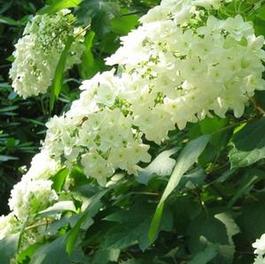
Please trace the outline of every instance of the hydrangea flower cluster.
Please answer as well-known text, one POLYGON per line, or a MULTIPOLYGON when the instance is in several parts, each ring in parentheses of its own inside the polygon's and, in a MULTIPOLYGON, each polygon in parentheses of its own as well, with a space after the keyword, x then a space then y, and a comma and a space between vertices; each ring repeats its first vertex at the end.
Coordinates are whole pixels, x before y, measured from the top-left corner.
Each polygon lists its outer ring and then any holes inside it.
MULTIPOLYGON (((44 147, 51 153, 52 157, 58 160, 66 160, 66 164, 70 165, 76 161, 83 166, 88 177, 95 177, 99 183, 104 185, 107 179, 118 169, 124 170, 130 174, 137 173, 137 163, 142 162, 147 162, 151 159, 148 153, 149 146, 142 142, 143 135, 148 140, 159 144, 167 138, 168 132, 177 126, 182 130, 188 122, 195 122, 213 114, 224 117, 228 110, 233 110, 236 117, 243 115, 245 105, 256 89, 264 89, 264 82, 262 78, 264 55, 262 48, 264 43, 263 37, 256 37, 252 25, 239 16, 222 20, 210 16, 203 25, 190 29, 187 21, 180 23, 176 17, 165 15, 154 21, 154 10, 142 18, 142 26, 123 38, 123 46, 111 57, 106 61, 111 65, 118 64, 122 69, 120 74, 116 74, 112 71, 97 75, 90 80, 83 83, 80 99, 74 102, 70 111, 61 117, 56 117, 50 120, 44 147)), ((190 19, 191 11, 196 14, 201 7, 194 8, 194 1, 185 19, 190 19)), ((165 1, 165 3, 176 3, 180 5, 181 1, 165 1)), ((170 14, 176 12, 171 10, 170 14)))
POLYGON ((47 124, 48 130, 41 154, 33 159, 31 169, 15 187, 11 194, 9 206, 20 221, 28 214, 33 214, 57 200, 57 196, 52 188, 51 177, 61 168, 65 166, 70 168, 77 164, 82 167, 88 177, 96 178, 99 184, 105 185, 115 171, 120 170, 136 175, 140 165, 150 162, 149 141, 161 144, 168 136, 168 132, 177 128, 183 129, 188 122, 195 122, 214 114, 224 117, 228 110, 233 110, 235 116, 239 117, 243 114, 245 106, 256 89, 265 89, 262 78, 264 55, 264 38, 255 36, 253 26, 239 16, 222 20, 206 14, 220 5, 223 1, 211 0, 163 0, 161 5, 150 10, 148 14, 141 19, 141 26, 122 39, 122 46, 114 55, 107 59, 108 65, 119 65, 118 74, 113 70, 96 75, 90 80, 84 81, 81 87, 82 92, 79 99, 73 102, 71 109, 60 117, 55 116, 47 124), (41 159, 43 165, 40 170, 36 165, 41 159), (44 205, 43 200, 48 201, 44 205))
POLYGON ((178 27, 178 22, 173 19, 166 19, 154 20, 154 9, 141 20, 146 22, 139 28, 122 39, 123 45, 116 53, 106 61, 111 65, 117 64, 124 68, 123 78, 127 78, 126 83, 133 84, 127 86, 125 98, 131 106, 134 118, 134 124, 140 127, 148 140, 154 141, 159 144, 167 135, 169 130, 173 129, 175 124, 182 130, 188 122, 195 122, 213 113, 223 118, 228 110, 233 110, 236 117, 243 115, 245 105, 256 89, 264 89, 265 85, 261 75, 264 70, 263 62, 265 58, 262 48, 264 41, 263 37, 256 37, 252 26, 249 22, 245 22, 241 16, 220 20, 212 16, 208 18, 205 24, 196 28, 190 28, 182 24, 178 27))
POLYGON ((11 192, 11 197, 9 200, 9 206, 11 211, 12 211, 9 215, 0 217, 0 240, 8 234, 12 232, 16 232, 18 226, 30 216, 32 216, 42 210, 47 208, 47 207, 58 199, 58 195, 56 193, 52 188, 53 183, 49 178, 55 175, 61 168, 58 162, 50 158, 49 152, 43 150, 35 156, 32 160, 30 168, 27 173, 23 176, 21 181, 14 186, 11 192))
POLYGON ((49 157, 49 153, 43 149, 41 152, 34 157, 31 163, 31 166, 27 173, 23 176, 22 180, 14 186, 11 192, 11 199, 9 199, 9 206, 19 220, 25 220, 29 215, 33 215, 38 212, 46 208, 53 202, 58 199, 56 192, 52 188, 53 183, 49 178, 57 173, 60 169, 59 163, 49 157))
POLYGON ((211 10, 218 9, 221 5, 221 4, 225 2, 229 2, 229 0, 192 0, 194 1, 186 0, 178 0, 180 1, 172 0, 163 0, 160 5, 153 8, 144 16, 140 20, 142 24, 146 24, 152 22, 160 21, 165 20, 174 20, 175 23, 180 26, 186 26, 192 22, 195 23, 199 22, 200 18, 205 12, 205 10, 211 10), (205 9, 201 9, 200 7, 204 7, 205 9))
POLYGON ((52 186, 53 182, 50 180, 29 180, 23 179, 17 184, 16 184, 11 192, 12 199, 9 200, 9 207, 20 220, 25 220, 28 216, 32 216, 37 213, 46 208, 58 199, 56 192, 52 190, 52 186))
POLYGON ((258 256, 256 256, 254 264, 261 264, 265 263, 265 234, 263 234, 260 238, 255 241, 256 242, 252 244, 253 248, 255 248, 255 249, 254 253, 258 256))
POLYGON ((48 129, 46 139, 44 143, 44 149, 50 152, 51 156, 57 160, 63 158, 67 160, 65 164, 70 166, 78 160, 83 167, 87 176, 96 178, 101 185, 105 185, 107 178, 113 174, 116 169, 121 169, 126 171, 131 174, 136 173, 139 162, 149 162, 151 157, 148 153, 149 146, 142 143, 142 133, 133 127, 132 116, 126 112, 127 108, 124 102, 119 101, 118 94, 125 89, 125 85, 119 77, 114 75, 114 71, 110 71, 102 74, 98 74, 90 80, 84 82, 80 89, 84 90, 81 94, 79 100, 73 102, 71 109, 62 117, 55 117, 49 121, 47 125, 48 129))
POLYGON ((70 50, 66 65, 66 69, 70 68, 75 64, 80 63, 80 59, 84 49, 83 41, 85 36, 82 32, 82 28, 76 28, 72 25, 75 21, 75 17, 71 14, 69 10, 62 10, 53 15, 44 14, 35 16, 26 26, 22 38, 20 38, 15 46, 16 49, 13 54, 15 59, 10 70, 10 76, 13 82, 12 86, 17 93, 24 98, 41 94, 46 93, 48 88, 51 84, 54 77, 55 70, 60 58, 60 56, 65 47, 67 41, 70 36, 75 38, 70 50))
POLYGON ((13 233, 17 231, 17 220, 14 214, 15 213, 10 213, 9 215, 5 216, 0 216, 0 240, 1 240, 7 236, 9 234, 13 233))

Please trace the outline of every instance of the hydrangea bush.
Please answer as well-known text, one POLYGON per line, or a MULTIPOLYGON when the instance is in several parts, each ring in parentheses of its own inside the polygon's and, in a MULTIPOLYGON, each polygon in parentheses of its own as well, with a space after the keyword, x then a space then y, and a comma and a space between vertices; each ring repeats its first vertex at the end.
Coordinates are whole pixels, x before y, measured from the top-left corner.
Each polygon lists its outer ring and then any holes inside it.
MULTIPOLYGON (((14 187, 9 200, 10 215, 0 217, 0 255, 8 263, 174 263, 234 263, 264 263, 264 227, 257 230, 255 234, 263 236, 253 244, 254 250, 245 257, 240 251, 246 246, 237 244, 244 230, 248 217, 245 213, 248 203, 239 210, 241 199, 251 200, 251 190, 263 182, 262 173, 262 160, 265 156, 263 143, 258 138, 265 130, 264 111, 254 98, 255 92, 265 90, 265 83, 263 77, 265 56, 264 49, 264 36, 258 35, 255 26, 247 14, 250 10, 240 12, 238 1, 206 0, 162 0, 161 4, 153 8, 141 18, 139 27, 121 39, 121 46, 105 63, 113 68, 82 82, 80 96, 63 115, 52 117, 47 124, 47 133, 40 152, 32 160, 30 169, 14 187), (230 183, 233 175, 240 175, 242 167, 248 167, 242 186, 237 181, 230 183), (225 193, 224 188, 230 184, 236 187, 225 193), (241 191, 235 193, 238 183, 241 191), (247 146, 246 139, 251 141, 247 146), (9 253, 4 252, 8 247, 9 253)), ((10 73, 15 91, 24 98, 47 92, 66 47, 68 40, 72 39, 64 70, 79 62, 84 49, 85 32, 81 27, 75 27, 75 18, 68 10, 62 10, 57 13, 38 15, 27 25, 14 53, 15 60, 10 73)), ((261 9, 261 2, 247 6, 253 11, 261 9)), ((253 241, 253 233, 246 232, 248 247, 253 241)), ((261 202, 264 196, 262 188, 258 197, 261 202)))

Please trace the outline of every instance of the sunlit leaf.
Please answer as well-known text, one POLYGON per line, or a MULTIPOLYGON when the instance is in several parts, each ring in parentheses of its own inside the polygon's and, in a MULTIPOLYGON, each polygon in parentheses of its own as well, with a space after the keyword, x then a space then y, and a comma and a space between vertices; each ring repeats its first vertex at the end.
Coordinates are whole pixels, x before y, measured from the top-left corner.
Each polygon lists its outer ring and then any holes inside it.
POLYGON ((47 3, 48 5, 41 9, 38 13, 41 14, 49 13, 50 14, 58 11, 62 9, 77 7, 82 1, 83 0, 50 0, 52 1, 47 1, 47 3))
POLYGON ((196 161, 207 145, 210 139, 210 136, 206 135, 193 140, 187 144, 181 152, 179 156, 175 167, 161 198, 158 205, 151 224, 149 232, 149 238, 151 242, 154 239, 157 233, 159 225, 163 212, 164 203, 165 201, 175 188, 176 188, 182 177, 187 171, 196 161))
POLYGON ((60 57, 58 64, 56 68, 55 75, 51 88, 50 103, 50 111, 52 111, 53 110, 55 101, 58 99, 59 95, 63 85, 63 78, 66 62, 69 51, 74 40, 74 38, 73 37, 69 37, 67 41, 64 49, 60 57))

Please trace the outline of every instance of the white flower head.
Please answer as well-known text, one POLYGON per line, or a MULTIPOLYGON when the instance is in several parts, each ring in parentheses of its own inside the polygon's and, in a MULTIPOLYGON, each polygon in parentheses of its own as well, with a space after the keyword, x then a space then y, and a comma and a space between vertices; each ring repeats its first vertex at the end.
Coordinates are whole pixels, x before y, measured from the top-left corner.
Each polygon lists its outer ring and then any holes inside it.
POLYGON ((6 216, 0 216, 0 240, 4 239, 7 236, 18 231, 17 228, 19 224, 18 225, 18 221, 15 216, 14 213, 11 213, 6 216))
POLYGON ((254 253, 260 255, 264 255, 265 253, 265 234, 264 234, 252 244, 253 248, 255 248, 255 249, 254 253))
POLYGON ((14 214, 17 218, 21 220, 25 220, 28 216, 32 216, 40 211, 45 209, 59 198, 56 193, 52 188, 53 181, 48 180, 30 180, 22 178, 20 182, 16 184, 11 192, 11 197, 9 200, 9 204, 10 210, 12 210, 14 214))
POLYGON ((73 24, 75 18, 68 10, 63 10, 51 15, 36 15, 27 25, 24 31, 22 39, 21 37, 15 46, 16 49, 13 54, 15 59, 10 70, 10 76, 12 80, 12 86, 17 93, 24 98, 41 94, 46 93, 53 80, 56 67, 59 61, 61 53, 64 49, 69 37, 76 37, 75 41, 72 43, 66 65, 66 69, 71 68, 73 64, 80 63, 80 59, 84 49, 83 45, 84 35, 79 33, 75 35, 77 31, 73 24))
POLYGON ((42 150, 42 151, 34 156, 31 162, 31 166, 27 173, 24 176, 24 178, 37 180, 42 179, 48 179, 53 176, 59 171, 60 167, 59 163, 50 157, 50 155, 46 148, 42 150))

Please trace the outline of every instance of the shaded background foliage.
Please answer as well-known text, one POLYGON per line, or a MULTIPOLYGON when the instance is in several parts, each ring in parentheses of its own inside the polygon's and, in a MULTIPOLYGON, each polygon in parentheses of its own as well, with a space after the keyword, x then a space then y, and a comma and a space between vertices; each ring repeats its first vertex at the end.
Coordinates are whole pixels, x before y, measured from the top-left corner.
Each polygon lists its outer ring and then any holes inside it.
MULTIPOLYGON (((68 238, 67 247, 76 250, 73 255, 82 263, 109 263, 119 259, 120 263, 132 264, 151 263, 161 264, 168 263, 188 263, 192 264, 205 263, 251 263, 253 259, 253 250, 250 244, 265 231, 264 219, 265 215, 264 205, 265 199, 265 142, 263 138, 265 131, 265 119, 261 118, 265 108, 264 92, 257 92, 255 100, 250 104, 244 116, 239 120, 228 114, 226 119, 214 118, 204 120, 196 124, 191 124, 183 131, 173 131, 169 140, 160 148, 154 144, 150 147, 153 158, 175 146, 181 148, 188 142, 201 136, 209 134, 214 135, 200 157, 198 166, 194 166, 181 180, 176 192, 167 201, 158 239, 149 248, 146 237, 157 202, 167 183, 167 179, 161 176, 156 169, 171 163, 168 155, 155 162, 150 170, 140 175, 140 178, 121 182, 107 192, 92 184, 86 178, 79 170, 74 171, 68 176, 73 178, 77 187, 72 191, 76 204, 85 197, 91 199, 93 206, 87 212, 90 216, 81 231, 72 223, 83 216, 73 215, 71 219, 66 217, 47 228, 54 236, 54 240, 45 241, 31 250, 19 254, 19 263, 29 263, 27 258, 31 258, 32 263, 51 263, 56 260, 72 264, 72 259, 65 253, 64 237, 77 237, 71 241, 68 238), (41 255, 46 255, 44 261, 38 262, 41 255), (87 256, 79 255, 81 247, 87 256), (122 251, 119 258, 117 251, 122 251), (208 240, 203 241, 202 236, 208 240)), ((8 211, 6 205, 10 189, 14 183, 18 181, 23 172, 22 166, 29 163, 32 156, 36 153, 45 134, 45 123, 51 115, 62 113, 79 94, 78 87, 82 79, 89 78, 97 72, 106 70, 104 58, 114 52, 119 45, 119 37, 126 34, 137 25, 137 18, 160 1, 154 0, 109 1, 97 0, 84 0, 76 12, 81 25, 91 25, 91 30, 86 39, 86 52, 83 57, 82 64, 71 70, 65 77, 62 91, 53 111, 49 112, 49 97, 45 95, 27 100, 23 100, 14 93, 9 85, 8 72, 12 59, 13 45, 22 34, 23 28, 29 17, 45 5, 44 1, 20 1, 0 2, 0 45, 1 53, 0 70, 0 193, 1 197, 0 214, 8 211)), ((249 0, 247 1, 234 1, 236 5, 228 6, 227 12, 239 13, 255 23, 257 33, 265 35, 265 5, 254 6, 259 1, 249 0)), ((179 156, 177 151, 172 158, 179 156)))
POLYGON ((42 132, 44 128, 44 123, 47 119, 47 115, 44 114, 39 99, 31 99, 26 101, 16 95, 11 88, 8 73, 11 66, 11 56, 14 49, 14 45, 23 32, 23 29, 30 15, 33 14, 44 4, 43 1, 7 1, 1 0, 0 3, 0 195, 1 199, 0 212, 2 214, 7 212, 7 201, 12 185, 20 179, 21 175, 21 166, 29 163, 32 156, 38 150, 39 142, 42 137, 42 132))

